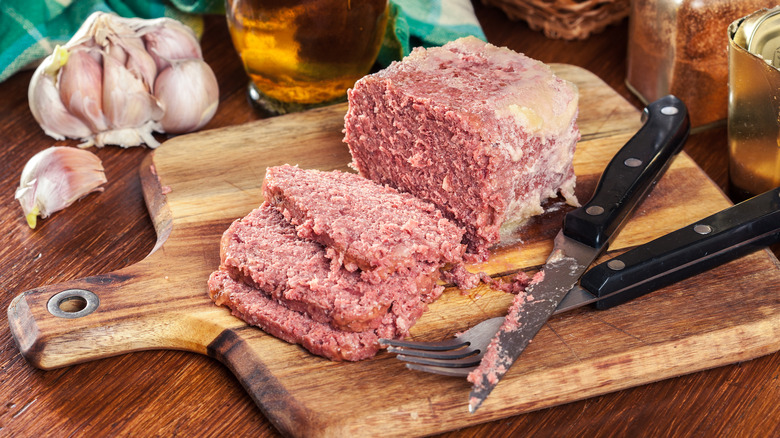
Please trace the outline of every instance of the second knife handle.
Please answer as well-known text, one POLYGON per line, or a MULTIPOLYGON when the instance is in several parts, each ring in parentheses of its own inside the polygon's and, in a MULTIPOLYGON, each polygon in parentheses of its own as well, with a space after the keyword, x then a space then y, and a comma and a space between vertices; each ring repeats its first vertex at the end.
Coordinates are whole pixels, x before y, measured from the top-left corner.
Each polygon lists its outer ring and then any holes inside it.
POLYGON ((603 309, 612 307, 712 268, 762 248, 780 241, 780 186, 762 194, 633 249, 604 263, 597 265, 583 275, 580 285, 598 297, 602 297, 596 304, 596 308, 603 309))
POLYGON ((617 153, 607 166, 598 182, 594 195, 587 204, 568 213, 564 220, 563 231, 565 235, 593 248, 602 248, 609 242, 633 210, 646 196, 677 154, 681 151, 689 133, 690 125, 687 109, 682 101, 670 95, 657 100, 646 107, 643 114, 645 124, 617 153))

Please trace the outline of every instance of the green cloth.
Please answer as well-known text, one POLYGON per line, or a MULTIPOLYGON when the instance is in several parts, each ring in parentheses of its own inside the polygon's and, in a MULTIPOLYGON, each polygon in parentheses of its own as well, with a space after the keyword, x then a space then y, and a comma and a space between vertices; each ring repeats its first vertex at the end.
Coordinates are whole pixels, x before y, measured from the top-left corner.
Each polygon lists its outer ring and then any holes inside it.
POLYGON ((386 66, 408 54, 416 46, 428 47, 441 45, 464 36, 473 35, 485 41, 487 40, 475 15, 470 0, 391 0, 390 18, 388 24, 385 39, 377 60, 380 65, 386 66))
MULTIPOLYGON (((52 52, 55 46, 67 42, 89 15, 96 11, 113 12, 121 16, 146 18, 167 17, 176 19, 192 27, 198 35, 202 35, 203 27, 202 14, 224 14, 225 6, 224 0, 0 0, 0 82, 26 67, 33 65, 52 52)), ((379 64, 385 66, 409 53, 412 48, 419 45, 426 47, 440 45, 463 36, 473 35, 485 40, 484 34, 475 16, 469 0, 390 0, 390 19, 382 49, 378 59, 379 64)))

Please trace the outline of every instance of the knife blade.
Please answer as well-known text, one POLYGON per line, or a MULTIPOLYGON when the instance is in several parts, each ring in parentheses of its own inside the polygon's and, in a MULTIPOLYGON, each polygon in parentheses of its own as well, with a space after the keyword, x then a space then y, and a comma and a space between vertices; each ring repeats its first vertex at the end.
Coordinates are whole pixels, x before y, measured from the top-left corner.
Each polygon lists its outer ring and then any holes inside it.
POLYGON ((607 309, 718 266, 770 245, 780 242, 780 186, 704 218, 628 251, 588 270, 580 279, 580 283, 569 292, 557 307, 554 314, 565 312, 594 302, 597 309, 607 309))
POLYGON ((494 338, 479 367, 468 376, 473 385, 469 397, 469 412, 475 412, 555 310, 562 299, 577 282, 584 271, 604 250, 632 211, 646 196, 682 148, 690 129, 688 112, 683 102, 670 94, 646 106, 642 114, 643 127, 620 149, 607 166, 599 180, 594 194, 588 203, 566 214, 562 228, 554 240, 554 247, 541 272, 542 279, 529 286, 524 293, 525 302, 517 299, 510 308, 503 324, 494 338))

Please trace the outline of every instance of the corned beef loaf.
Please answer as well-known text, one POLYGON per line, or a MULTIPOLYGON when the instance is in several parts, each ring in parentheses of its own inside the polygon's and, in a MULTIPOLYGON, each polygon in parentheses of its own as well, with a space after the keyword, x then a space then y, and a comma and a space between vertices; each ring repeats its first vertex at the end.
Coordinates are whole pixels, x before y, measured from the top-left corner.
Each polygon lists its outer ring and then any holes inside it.
POLYGON ((578 108, 578 91, 572 83, 556 77, 546 65, 505 48, 499 48, 468 36, 437 48, 417 48, 407 57, 383 70, 360 79, 349 92, 349 109, 345 118, 345 138, 353 157, 352 166, 363 176, 432 202, 465 229, 469 252, 484 260, 490 246, 500 241, 501 231, 510 232, 530 217, 542 212, 542 203, 560 192, 572 205, 577 203, 574 193, 575 177, 571 160, 580 134, 576 124, 578 108))
POLYGON ((263 189, 264 199, 281 211, 286 219, 296 226, 298 236, 316 241, 334 251, 336 262, 351 271, 362 270, 362 277, 373 282, 381 281, 394 272, 410 275, 422 273, 429 278, 446 263, 462 264, 465 247, 462 243, 463 230, 444 217, 435 206, 407 193, 401 193, 390 187, 378 184, 359 175, 337 171, 328 172, 285 165, 267 168, 263 189))
POLYGON ((274 300, 291 310, 305 315, 316 322, 330 325, 335 329, 353 332, 360 332, 392 325, 394 337, 406 336, 409 329, 423 313, 427 302, 431 302, 441 294, 443 288, 435 284, 436 277, 389 275, 383 282, 376 284, 361 280, 359 273, 333 266, 326 256, 324 247, 316 242, 298 237, 294 228, 277 209, 265 203, 241 219, 234 222, 222 236, 220 270, 227 272, 231 277, 261 291, 274 300))

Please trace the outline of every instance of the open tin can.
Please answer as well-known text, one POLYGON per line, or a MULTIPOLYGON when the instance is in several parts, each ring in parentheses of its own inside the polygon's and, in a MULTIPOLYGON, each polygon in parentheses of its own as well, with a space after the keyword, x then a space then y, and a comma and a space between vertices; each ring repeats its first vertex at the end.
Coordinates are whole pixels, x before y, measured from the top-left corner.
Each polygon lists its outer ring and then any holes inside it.
POLYGON ((732 195, 736 198, 744 198, 761 193, 780 185, 780 6, 772 9, 763 9, 733 22, 728 28, 729 46, 729 94, 728 117, 729 158, 729 173, 732 195))

